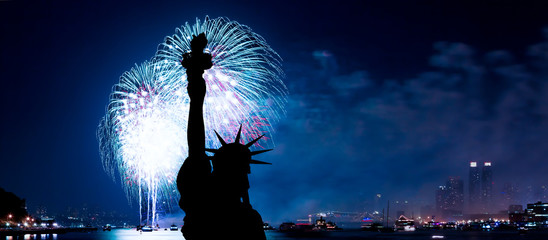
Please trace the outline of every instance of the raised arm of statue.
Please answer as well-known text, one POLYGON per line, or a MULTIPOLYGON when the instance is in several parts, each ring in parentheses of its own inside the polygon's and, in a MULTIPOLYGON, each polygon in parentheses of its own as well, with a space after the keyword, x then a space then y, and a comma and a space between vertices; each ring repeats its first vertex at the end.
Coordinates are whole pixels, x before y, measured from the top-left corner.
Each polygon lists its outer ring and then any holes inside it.
POLYGON ((194 36, 191 42, 191 52, 183 55, 182 64, 186 69, 188 83, 187 90, 189 95, 190 101, 189 119, 188 120, 187 135, 189 154, 190 157, 199 157, 205 155, 205 133, 203 115, 203 105, 206 92, 206 84, 203 76, 204 70, 209 69, 212 65, 211 55, 203 52, 204 49, 207 44, 207 40, 204 33, 194 36))
POLYGON ((195 79, 193 82, 189 81, 187 89, 190 97, 190 104, 188 124, 187 131, 187 137, 189 153, 189 157, 198 157, 205 154, 205 133, 203 115, 203 105, 206 88, 204 79, 202 78, 200 79, 195 79))

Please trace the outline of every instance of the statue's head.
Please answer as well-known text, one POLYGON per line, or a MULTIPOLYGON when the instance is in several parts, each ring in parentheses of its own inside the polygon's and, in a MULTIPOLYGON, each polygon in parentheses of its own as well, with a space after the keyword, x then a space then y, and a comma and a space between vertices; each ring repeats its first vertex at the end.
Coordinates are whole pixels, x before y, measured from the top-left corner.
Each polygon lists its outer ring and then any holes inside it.
POLYGON ((272 164, 269 163, 252 159, 252 156, 255 155, 272 150, 272 149, 263 150, 255 151, 250 151, 249 148, 259 140, 263 136, 260 136, 252 141, 244 145, 240 143, 241 125, 234 143, 226 143, 218 133, 216 132, 218 138, 222 145, 219 149, 207 149, 205 150, 214 153, 212 160, 213 168, 214 171, 228 173, 250 173, 250 164, 272 164))
POLYGON ((206 39, 205 33, 201 33, 197 36, 193 35, 193 37, 190 43, 192 52, 201 52, 206 46, 208 42, 207 37, 206 39))

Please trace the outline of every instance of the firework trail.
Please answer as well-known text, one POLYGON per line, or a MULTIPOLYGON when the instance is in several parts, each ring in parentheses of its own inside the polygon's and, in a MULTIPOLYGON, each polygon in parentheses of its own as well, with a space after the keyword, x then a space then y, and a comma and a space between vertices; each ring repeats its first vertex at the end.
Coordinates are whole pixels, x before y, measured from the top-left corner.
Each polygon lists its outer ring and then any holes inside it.
MULTIPOLYGON (((243 130, 249 141, 259 134, 273 131, 270 122, 278 120, 283 111, 287 90, 280 77, 283 75, 280 64, 280 57, 272 50, 261 36, 251 31, 249 27, 224 18, 210 19, 206 17, 205 21, 196 20, 195 24, 191 26, 187 23, 176 31, 175 35, 166 37, 165 42, 160 44, 155 59, 172 69, 179 71, 186 71, 181 65, 182 55, 190 50, 190 41, 193 35, 205 33, 208 43, 205 50, 211 54, 213 64, 212 68, 205 71, 204 76, 208 89, 204 106, 204 117, 206 133, 206 139, 216 139, 212 129, 221 130, 224 138, 232 139, 241 122, 245 126, 243 130)), ((207 143, 211 145, 218 146, 216 141, 207 143)))
POLYGON ((204 76, 208 89, 204 105, 204 117, 206 133, 206 147, 211 148, 219 147, 213 130, 217 130, 226 140, 233 139, 241 123, 244 141, 249 141, 260 134, 266 134, 265 145, 273 145, 272 139, 268 138, 273 130, 272 125, 285 113, 283 107, 286 100, 287 90, 281 79, 282 73, 279 56, 267 45, 264 39, 248 27, 224 18, 211 19, 207 18, 203 21, 197 20, 192 26, 188 23, 176 29, 175 35, 166 37, 151 61, 136 66, 121 76, 118 84, 114 85, 106 112, 98 127, 97 136, 104 168, 113 178, 118 175, 129 200, 137 197, 142 217, 146 217, 146 223, 154 225, 161 209, 170 209, 179 198, 175 182, 177 172, 187 155, 186 131, 189 105, 189 100, 186 90, 186 71, 180 64, 183 54, 190 50, 190 42, 192 36, 204 32, 209 42, 205 50, 210 52, 213 58, 213 67, 205 72, 204 76))

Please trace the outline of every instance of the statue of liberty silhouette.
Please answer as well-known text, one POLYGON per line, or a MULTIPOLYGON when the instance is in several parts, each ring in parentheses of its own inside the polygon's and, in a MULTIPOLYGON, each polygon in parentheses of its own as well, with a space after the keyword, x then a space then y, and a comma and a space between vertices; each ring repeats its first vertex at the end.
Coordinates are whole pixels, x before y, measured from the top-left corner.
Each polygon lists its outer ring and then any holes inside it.
POLYGON ((184 238, 189 240, 235 238, 259 240, 266 239, 263 228, 263 222, 259 213, 251 207, 248 194, 249 184, 248 175, 250 171, 250 164, 271 164, 253 159, 251 156, 271 150, 250 151, 249 148, 259 140, 261 136, 245 144, 240 143, 242 125, 235 137, 234 142, 228 143, 216 132, 215 132, 222 146, 218 149, 205 149, 205 134, 203 114, 203 107, 206 90, 206 84, 203 75, 204 71, 212 67, 212 56, 203 51, 208 42, 203 32, 191 40, 191 52, 184 54, 181 63, 186 70, 188 82, 187 89, 190 101, 187 135, 189 154, 179 171, 177 178, 177 187, 181 195, 179 205, 186 214, 182 231, 184 238), (213 153, 212 157, 205 155, 206 151, 213 153))

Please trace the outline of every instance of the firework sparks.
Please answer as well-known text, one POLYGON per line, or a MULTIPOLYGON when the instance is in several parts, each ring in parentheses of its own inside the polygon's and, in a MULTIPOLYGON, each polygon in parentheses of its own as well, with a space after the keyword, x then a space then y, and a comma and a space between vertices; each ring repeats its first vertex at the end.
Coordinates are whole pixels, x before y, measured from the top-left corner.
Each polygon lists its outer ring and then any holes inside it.
POLYGON ((204 117, 206 133, 206 146, 212 148, 219 147, 213 129, 225 137, 233 137, 241 123, 244 140, 249 141, 260 134, 266 134, 268 140, 263 144, 272 145, 272 140, 268 137, 273 130, 272 123, 277 121, 284 112, 283 108, 287 91, 281 79, 280 57, 268 46, 262 37, 255 33, 248 27, 224 18, 211 19, 207 18, 203 21, 197 20, 192 26, 188 23, 177 29, 175 35, 166 37, 165 42, 159 45, 157 53, 150 61, 136 66, 121 76, 120 82, 113 87, 106 113, 98 128, 97 134, 104 168, 113 177, 118 174, 129 200, 135 197, 139 202, 140 209, 145 209, 147 223, 155 224, 158 214, 158 209, 170 208, 178 198, 175 181, 177 172, 187 155, 186 132, 189 102, 186 92, 186 72, 180 63, 184 52, 190 51, 190 41, 192 36, 204 32, 209 42, 206 48, 213 57, 213 67, 205 72, 204 76, 208 89, 204 105, 204 117))
MULTIPOLYGON (((203 22, 197 19, 195 24, 191 26, 187 23, 176 31, 175 35, 166 37, 165 42, 160 44, 155 59, 169 67, 178 71, 185 71, 180 63, 183 53, 189 52, 192 36, 204 32, 208 41, 205 51, 211 53, 213 64, 212 68, 205 71, 204 76, 208 89, 204 106, 204 115, 206 134, 206 139, 215 139, 212 129, 219 129, 224 137, 232 137, 242 122, 245 127, 243 130, 249 141, 258 134, 272 132, 271 121, 277 121, 283 112, 287 90, 281 80, 282 72, 280 64, 281 59, 269 46, 261 36, 251 31, 249 27, 224 18, 211 19, 207 18, 203 22)), ((217 142, 207 142, 216 146, 217 142)))

